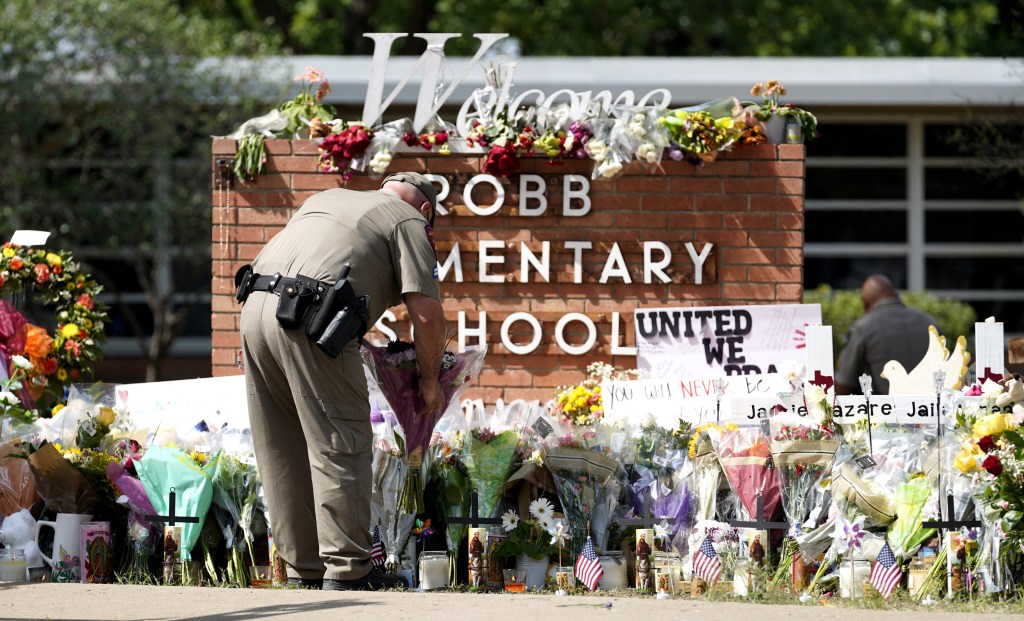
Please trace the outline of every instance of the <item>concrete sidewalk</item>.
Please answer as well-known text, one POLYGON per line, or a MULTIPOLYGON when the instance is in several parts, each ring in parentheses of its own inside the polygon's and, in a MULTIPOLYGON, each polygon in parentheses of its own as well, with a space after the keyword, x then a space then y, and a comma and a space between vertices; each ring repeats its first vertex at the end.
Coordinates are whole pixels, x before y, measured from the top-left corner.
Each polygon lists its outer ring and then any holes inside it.
MULTIPOLYGON (((187 620, 191 621, 236 620, 310 621, 348 619, 430 620, 605 621, 733 621, 752 619, 759 621, 787 621, 803 619, 826 619, 830 621, 921 621, 922 611, 892 611, 732 603, 685 599, 657 600, 651 597, 574 596, 494 594, 390 592, 380 593, 341 593, 287 589, 246 589, 113 585, 0 583, 0 619, 13 621, 49 619, 71 621, 187 620)), ((930 612, 926 616, 934 621, 990 621, 1022 616, 1003 613, 950 613, 930 612)))

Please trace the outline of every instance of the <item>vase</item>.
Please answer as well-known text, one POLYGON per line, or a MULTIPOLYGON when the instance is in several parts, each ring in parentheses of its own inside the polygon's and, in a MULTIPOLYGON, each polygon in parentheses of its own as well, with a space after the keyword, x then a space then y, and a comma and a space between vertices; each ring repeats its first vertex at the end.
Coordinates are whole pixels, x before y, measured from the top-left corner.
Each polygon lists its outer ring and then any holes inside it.
POLYGON ((35 541, 38 546, 42 528, 50 528, 54 530, 54 537, 51 555, 47 556, 41 549, 41 555, 43 559, 52 569, 52 582, 81 582, 80 554, 82 525, 92 519, 92 514, 80 514, 58 513, 55 521, 40 520, 36 523, 35 534, 35 541))
POLYGON ((786 132, 787 118, 774 112, 769 119, 763 122, 763 126, 767 142, 771 144, 782 144, 786 142, 786 132))
POLYGON ((519 554, 516 558, 516 569, 525 570, 526 574, 524 581, 527 589, 538 589, 544 587, 549 563, 546 557, 535 559, 524 554, 519 554))

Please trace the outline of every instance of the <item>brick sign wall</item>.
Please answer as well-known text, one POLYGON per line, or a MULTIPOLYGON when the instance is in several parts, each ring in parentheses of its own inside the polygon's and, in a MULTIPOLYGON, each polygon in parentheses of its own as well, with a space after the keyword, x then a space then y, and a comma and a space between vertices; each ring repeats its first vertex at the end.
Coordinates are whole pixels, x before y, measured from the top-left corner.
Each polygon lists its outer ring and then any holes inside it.
MULTIPOLYGON (((520 173, 504 180, 479 174, 481 157, 398 154, 388 170, 413 170, 437 175, 447 215, 438 216, 435 234, 441 267, 443 301, 450 334, 449 349, 486 341, 489 347, 484 373, 467 395, 491 403, 499 398, 549 399, 555 387, 580 381, 590 361, 607 361, 619 368, 634 368, 632 312, 638 306, 702 306, 799 302, 802 297, 804 220, 804 148, 800 145, 743 146, 702 167, 664 159, 659 171, 633 164, 612 180, 590 180, 592 162, 549 163, 544 159, 524 160, 520 173)), ((237 374, 239 304, 234 301, 232 277, 236 268, 252 259, 302 202, 317 191, 342 186, 342 177, 317 172, 317 147, 312 141, 268 140, 267 172, 251 184, 232 183, 229 193, 213 192, 212 374, 237 374)), ((410 338, 403 307, 384 326, 402 338, 410 338)), ((234 140, 213 141, 214 175, 217 161, 234 155, 234 140)), ((375 189, 380 179, 356 173, 347 184, 352 189, 375 189)))

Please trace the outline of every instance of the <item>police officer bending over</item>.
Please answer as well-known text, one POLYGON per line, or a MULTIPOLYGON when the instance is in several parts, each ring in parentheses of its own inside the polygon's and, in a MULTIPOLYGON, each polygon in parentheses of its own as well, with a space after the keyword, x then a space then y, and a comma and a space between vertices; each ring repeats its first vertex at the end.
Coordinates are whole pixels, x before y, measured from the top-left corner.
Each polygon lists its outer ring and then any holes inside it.
POLYGON ((252 263, 236 273, 237 297, 243 303, 240 324, 249 416, 257 462, 265 490, 272 531, 291 584, 328 590, 371 590, 405 585, 403 580, 372 568, 370 522, 372 432, 369 417, 368 390, 358 349, 362 334, 390 307, 404 301, 414 327, 415 343, 422 380, 419 387, 429 414, 442 408, 443 396, 438 380, 443 348, 444 324, 431 230, 436 208, 436 193, 428 179, 414 172, 389 175, 377 191, 328 190, 314 195, 303 204, 282 231, 272 238, 252 263))

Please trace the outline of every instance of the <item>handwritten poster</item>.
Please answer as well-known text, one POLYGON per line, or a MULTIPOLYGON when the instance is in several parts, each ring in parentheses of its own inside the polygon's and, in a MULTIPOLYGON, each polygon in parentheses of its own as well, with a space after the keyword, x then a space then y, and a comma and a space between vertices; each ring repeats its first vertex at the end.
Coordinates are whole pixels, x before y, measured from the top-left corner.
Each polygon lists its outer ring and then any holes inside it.
POLYGON ((720 378, 650 379, 602 382, 602 399, 605 421, 612 423, 623 421, 640 422, 652 417, 659 426, 668 429, 676 429, 680 419, 695 424, 717 420, 720 404, 727 404, 731 398, 749 398, 776 399, 778 394, 794 390, 787 379, 779 374, 720 378), (715 387, 716 380, 722 382, 721 403, 715 387))
POLYGON ((724 307, 692 307, 639 309, 634 313, 638 367, 648 371, 649 377, 713 377, 776 373, 780 364, 787 360, 805 365, 805 327, 821 324, 821 305, 790 304, 724 307))

